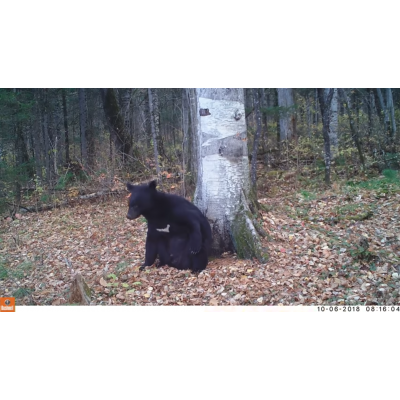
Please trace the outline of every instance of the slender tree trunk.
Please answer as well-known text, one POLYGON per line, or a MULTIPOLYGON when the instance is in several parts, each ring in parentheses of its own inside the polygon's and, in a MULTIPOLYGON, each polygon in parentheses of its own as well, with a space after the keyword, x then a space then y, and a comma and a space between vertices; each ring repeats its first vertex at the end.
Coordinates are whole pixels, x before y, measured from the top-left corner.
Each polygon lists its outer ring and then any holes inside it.
POLYGON ((318 98, 320 106, 323 125, 324 150, 325 172, 325 181, 326 185, 330 186, 331 166, 330 129, 330 109, 332 100, 334 93, 334 89, 330 89, 325 98, 324 89, 318 89, 318 98))
POLYGON ((149 88, 148 91, 149 104, 150 116, 150 120, 152 136, 153 140, 154 154, 156 168, 156 172, 159 180, 161 180, 162 179, 161 174, 159 163, 159 154, 157 144, 157 136, 158 131, 157 130, 158 126, 156 123, 154 111, 153 96, 152 89, 149 88))
POLYGON ((86 131, 87 137, 87 143, 88 165, 93 169, 95 165, 95 117, 94 113, 95 109, 94 103, 97 105, 97 98, 94 98, 94 93, 91 89, 90 91, 86 91, 86 97, 87 119, 87 127, 86 131))
POLYGON ((34 149, 34 153, 35 167, 36 177, 40 180, 38 181, 43 181, 42 167, 43 165, 43 147, 42 138, 43 140, 42 133, 42 108, 41 93, 41 89, 34 89, 35 109, 36 118, 35 119, 35 133, 33 143, 34 149))
POLYGON ((196 89, 190 88, 186 90, 188 100, 190 115, 189 137, 188 150, 188 159, 187 163, 190 169, 191 176, 191 180, 197 187, 198 166, 199 153, 199 139, 197 134, 199 113, 198 114, 197 94, 196 89))
POLYGON ((391 151, 395 153, 395 149, 394 145, 396 136, 396 127, 394 111, 394 106, 393 102, 392 89, 388 88, 386 90, 387 98, 387 102, 386 102, 388 110, 388 113, 390 117, 390 123, 391 127, 390 134, 390 141, 392 149, 391 151))
POLYGON ((186 197, 186 190, 185 186, 186 182, 186 176, 187 162, 188 154, 190 150, 188 146, 189 138, 188 139, 189 123, 189 111, 188 96, 187 89, 182 89, 182 130, 183 134, 182 147, 182 195, 186 197))
POLYGON ((378 96, 380 108, 383 114, 384 130, 386 136, 388 134, 388 130, 387 125, 388 127, 389 118, 386 105, 385 104, 382 93, 380 88, 377 88, 376 91, 378 96))
POLYGON ((101 93, 103 104, 105 114, 110 131, 111 137, 117 151, 120 155, 123 161, 125 160, 126 156, 130 155, 131 148, 131 144, 129 136, 125 132, 124 121, 117 99, 114 89, 101 89, 101 93))
POLYGON ((88 165, 88 160, 87 137, 87 115, 86 98, 85 89, 80 88, 79 90, 78 88, 79 102, 80 128, 81 144, 81 155, 82 163, 86 168, 88 165))
POLYGON ((51 178, 50 155, 50 150, 51 152, 50 143, 48 123, 48 96, 47 89, 43 89, 42 92, 43 96, 42 111, 42 123, 43 133, 44 153, 45 159, 46 179, 47 183, 51 183, 51 178))
POLYGON ((262 110, 262 134, 261 132, 262 139, 261 141, 263 154, 264 153, 266 153, 267 144, 268 132, 268 124, 267 113, 266 109, 268 108, 268 100, 265 95, 265 89, 261 87, 260 92, 260 106, 262 110))
POLYGON ((68 164, 70 163, 69 142, 68 118, 67 110, 66 97, 65 89, 62 89, 62 99, 63 113, 64 127, 65 157, 66 163, 68 164))
POLYGON ((311 107, 311 103, 309 95, 308 95, 306 99, 306 107, 307 125, 307 129, 308 137, 312 138, 311 137, 311 132, 312 118, 311 107))
POLYGON ((235 249, 239 257, 248 258, 256 257, 260 260, 264 260, 265 255, 262 248, 252 219, 252 215, 249 207, 256 205, 251 200, 247 143, 247 134, 244 103, 244 94, 243 89, 210 89, 202 88, 197 90, 198 108, 199 162, 197 183, 195 197, 195 203, 204 213, 210 222, 213 232, 213 240, 212 249, 214 254, 220 254, 225 251, 235 249))
POLYGON ((256 178, 257 170, 257 157, 259 140, 261 133, 262 125, 261 121, 260 102, 259 96, 258 89, 253 89, 253 95, 255 111, 255 115, 257 128, 254 135, 254 139, 252 155, 251 166, 251 180, 253 188, 252 189, 256 195, 256 184, 257 176, 256 178))
POLYGON ((18 173, 17 179, 15 181, 15 200, 18 205, 21 201, 21 182, 26 181, 30 178, 29 168, 27 164, 29 161, 29 157, 26 142, 22 130, 21 122, 17 121, 15 123, 15 144, 16 164, 15 166, 18 173))
POLYGON ((360 160, 362 167, 363 170, 365 170, 365 163, 360 140, 357 129, 355 128, 352 116, 350 110, 348 102, 348 98, 346 93, 343 89, 339 89, 339 96, 341 97, 349 119, 350 129, 352 133, 352 137, 358 152, 360 160))
MULTIPOLYGON (((279 113, 276 113, 276 121, 277 129, 276 134, 278 153, 279 158, 280 156, 281 151, 280 136, 280 130, 281 132, 280 124, 280 120, 279 113)), ((274 106, 275 108, 279 107, 278 98, 278 89, 275 90, 274 106)))
POLYGON ((337 88, 334 88, 334 93, 332 99, 330 110, 331 114, 330 127, 330 141, 332 158, 335 158, 338 154, 338 95, 337 88))
POLYGON ((292 136, 296 136, 296 119, 294 111, 293 89, 289 89, 277 88, 278 98, 278 104, 280 108, 280 141, 284 140, 291 139, 292 136))
MULTIPOLYGON (((130 139, 132 138, 132 127, 131 120, 130 107, 134 91, 135 90, 130 88, 128 89, 124 89, 122 96, 121 110, 122 112, 124 124, 124 129, 126 137, 130 139)), ((130 141, 130 145, 132 149, 133 148, 133 144, 131 139, 130 141)))
POLYGON ((367 88, 367 104, 368 124, 368 146, 371 153, 373 153, 372 137, 373 129, 373 102, 374 98, 373 93, 371 88, 367 88))

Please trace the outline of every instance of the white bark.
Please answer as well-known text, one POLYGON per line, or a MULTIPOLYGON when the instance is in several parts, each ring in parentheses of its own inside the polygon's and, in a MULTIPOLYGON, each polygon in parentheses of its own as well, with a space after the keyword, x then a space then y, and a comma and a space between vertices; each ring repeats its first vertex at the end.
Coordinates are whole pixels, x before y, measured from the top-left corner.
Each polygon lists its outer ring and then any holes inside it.
POLYGON ((295 132, 295 114, 293 109, 294 103, 293 94, 293 90, 290 88, 277 88, 278 98, 278 106, 283 108, 281 109, 279 122, 280 124, 280 141, 290 139, 295 132))
POLYGON ((250 188, 248 152, 243 89, 197 89, 197 107, 199 111, 197 117, 198 125, 199 147, 198 179, 195 195, 195 203, 205 214, 212 226, 214 239, 213 248, 218 251, 217 247, 222 251, 232 249, 232 240, 230 236, 230 226, 239 211, 242 200, 242 190, 247 197, 250 188), (200 116, 201 109, 208 109, 211 115, 200 116))

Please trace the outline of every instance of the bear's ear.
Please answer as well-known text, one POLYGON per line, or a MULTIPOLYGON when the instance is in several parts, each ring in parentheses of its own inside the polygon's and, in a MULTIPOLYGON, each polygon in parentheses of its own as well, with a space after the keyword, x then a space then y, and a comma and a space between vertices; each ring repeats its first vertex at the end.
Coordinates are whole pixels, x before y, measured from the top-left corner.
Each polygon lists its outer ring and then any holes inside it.
POLYGON ((127 185, 127 187, 128 191, 132 191, 134 189, 134 185, 133 185, 128 182, 127 185))
POLYGON ((156 189, 157 183, 157 182, 158 181, 154 180, 150 182, 149 182, 148 186, 150 187, 148 188, 155 189, 156 189))

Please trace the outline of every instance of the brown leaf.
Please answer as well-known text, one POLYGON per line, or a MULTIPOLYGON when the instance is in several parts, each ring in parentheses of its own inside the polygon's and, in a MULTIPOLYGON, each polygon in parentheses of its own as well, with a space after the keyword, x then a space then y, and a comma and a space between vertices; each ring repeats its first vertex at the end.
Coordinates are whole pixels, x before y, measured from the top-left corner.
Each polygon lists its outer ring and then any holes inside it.
POLYGON ((218 300, 215 298, 211 298, 209 302, 209 305, 213 306, 217 306, 218 304, 218 300))
POLYGON ((109 286, 108 285, 108 284, 104 278, 102 278, 104 277, 100 278, 100 285, 101 285, 105 287, 109 286))

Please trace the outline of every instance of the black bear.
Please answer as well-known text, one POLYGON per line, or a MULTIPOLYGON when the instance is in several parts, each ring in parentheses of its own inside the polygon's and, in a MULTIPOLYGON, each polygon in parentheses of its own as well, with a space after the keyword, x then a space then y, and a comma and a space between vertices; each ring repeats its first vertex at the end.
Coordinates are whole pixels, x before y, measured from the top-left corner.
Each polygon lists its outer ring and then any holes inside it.
POLYGON ((142 214, 148 222, 148 229, 146 243, 145 261, 141 269, 151 265, 155 262, 157 255, 159 256, 159 266, 169 265, 179 269, 189 269, 193 271, 200 271, 205 269, 208 263, 208 253, 211 243, 211 228, 206 218, 196 206, 182 197, 157 191, 155 180, 146 185, 135 185, 127 184, 127 188, 130 192, 127 219, 135 219, 142 214))

